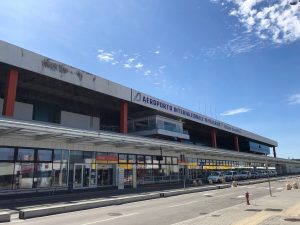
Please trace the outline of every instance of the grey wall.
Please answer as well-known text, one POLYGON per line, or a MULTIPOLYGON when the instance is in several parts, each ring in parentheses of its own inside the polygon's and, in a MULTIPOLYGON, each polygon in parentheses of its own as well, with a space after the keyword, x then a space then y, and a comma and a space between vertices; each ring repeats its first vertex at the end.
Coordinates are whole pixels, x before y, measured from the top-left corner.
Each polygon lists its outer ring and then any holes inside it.
POLYGON ((100 128, 100 119, 96 117, 93 117, 79 114, 63 111, 61 111, 61 124, 64 126, 76 128, 94 130, 99 130, 100 128))
MULTIPOLYGON (((15 105, 14 115, 13 118, 21 120, 30 121, 32 120, 33 110, 33 105, 25 103, 20 102, 16 102, 15 105)), ((0 99, 0 104, 1 114, 2 116, 3 103, 3 99, 0 99)))

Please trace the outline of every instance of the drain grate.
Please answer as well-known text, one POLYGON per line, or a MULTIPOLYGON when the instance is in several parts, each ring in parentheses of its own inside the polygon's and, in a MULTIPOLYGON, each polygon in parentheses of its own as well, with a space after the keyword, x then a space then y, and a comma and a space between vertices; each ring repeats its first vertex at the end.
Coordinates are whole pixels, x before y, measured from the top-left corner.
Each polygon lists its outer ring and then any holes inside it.
POLYGON ((206 194, 206 195, 203 196, 210 197, 214 197, 211 195, 206 194))
POLYGON ((266 208, 265 211, 269 211, 280 212, 284 210, 282 209, 270 208, 266 208))
POLYGON ((200 211, 199 215, 207 215, 209 213, 201 212, 200 211))
POLYGON ((121 216, 123 214, 119 213, 108 213, 109 216, 121 216))
POLYGON ((215 215, 210 215, 213 217, 220 217, 222 215, 213 214, 215 215))
POLYGON ((300 218, 288 218, 284 219, 285 221, 292 222, 300 222, 300 218))
POLYGON ((259 212, 263 210, 261 209, 247 209, 244 211, 248 211, 259 212))

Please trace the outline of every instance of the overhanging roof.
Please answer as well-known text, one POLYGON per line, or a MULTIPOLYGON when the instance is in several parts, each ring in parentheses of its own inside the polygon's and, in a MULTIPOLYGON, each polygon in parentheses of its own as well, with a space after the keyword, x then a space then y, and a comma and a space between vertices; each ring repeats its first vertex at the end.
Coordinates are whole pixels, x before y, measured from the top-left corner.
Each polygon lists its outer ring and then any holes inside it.
POLYGON ((197 154, 205 154, 207 158, 215 156, 221 159, 225 157, 242 160, 250 160, 262 162, 281 163, 300 164, 300 162, 280 158, 276 158, 232 151, 201 146, 192 145, 156 139, 123 134, 98 131, 83 130, 55 125, 36 122, 28 122, 12 119, 5 117, 0 117, 0 137, 12 135, 14 137, 18 136, 31 138, 34 140, 46 140, 46 139, 68 143, 77 143, 77 142, 97 145, 110 144, 117 146, 125 146, 138 147, 148 149, 156 149, 171 150, 182 154, 186 153, 197 154))

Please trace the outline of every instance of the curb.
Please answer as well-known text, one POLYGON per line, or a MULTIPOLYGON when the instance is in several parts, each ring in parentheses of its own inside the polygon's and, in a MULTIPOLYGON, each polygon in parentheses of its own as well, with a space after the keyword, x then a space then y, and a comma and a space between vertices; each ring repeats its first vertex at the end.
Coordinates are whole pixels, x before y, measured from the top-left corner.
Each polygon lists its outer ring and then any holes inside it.
POLYGON ((9 212, 0 212, 0 223, 5 222, 10 222, 11 220, 11 213, 9 212))
MULTIPOLYGON (((26 219, 51 215, 64 213, 83 210, 101 207, 117 205, 153 199, 168 197, 186 194, 213 190, 229 188, 231 187, 231 184, 221 184, 219 185, 207 186, 184 189, 169 191, 159 192, 147 194, 143 194, 132 196, 128 196, 119 198, 115 198, 98 200, 83 202, 68 204, 64 204, 52 206, 32 208, 20 210, 19 215, 19 219, 26 219)), ((261 180, 241 182, 237 184, 240 186, 259 183, 268 182, 268 179, 261 179, 261 180)), ((280 180, 283 178, 274 178, 269 181, 275 181, 280 180)), ((8 214, 10 220, 10 214, 6 213, 8 214)))

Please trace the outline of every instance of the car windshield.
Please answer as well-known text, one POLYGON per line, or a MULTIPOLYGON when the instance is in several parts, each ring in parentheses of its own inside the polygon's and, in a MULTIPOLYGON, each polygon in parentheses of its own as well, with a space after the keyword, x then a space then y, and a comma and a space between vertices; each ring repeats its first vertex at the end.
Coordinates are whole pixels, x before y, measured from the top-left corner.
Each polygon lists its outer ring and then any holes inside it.
POLYGON ((213 172, 209 175, 212 176, 219 176, 220 174, 220 172, 213 172))

